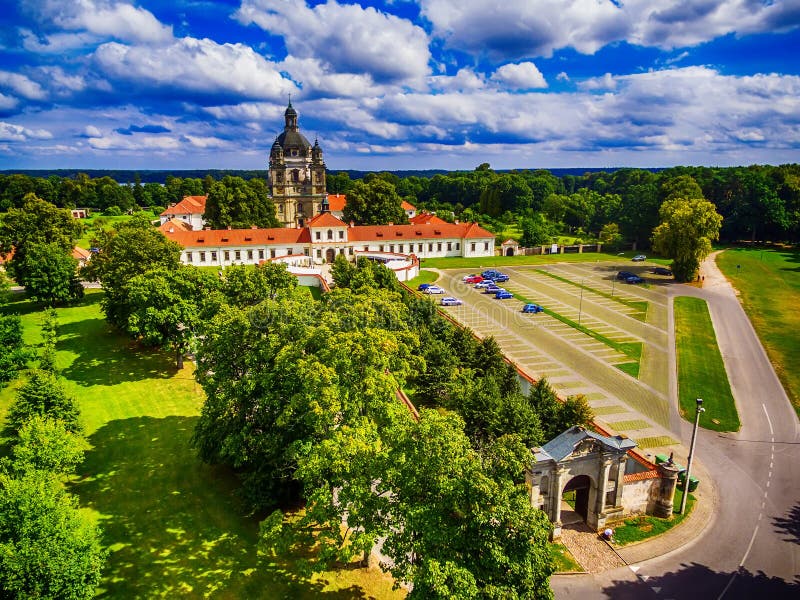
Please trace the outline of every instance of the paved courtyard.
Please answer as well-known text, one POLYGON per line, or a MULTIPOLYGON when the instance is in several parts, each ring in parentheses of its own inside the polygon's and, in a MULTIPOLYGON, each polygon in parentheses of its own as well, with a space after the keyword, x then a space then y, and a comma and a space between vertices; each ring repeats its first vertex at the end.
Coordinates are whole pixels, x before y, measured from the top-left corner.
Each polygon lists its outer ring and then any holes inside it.
POLYGON ((446 308, 448 313, 481 337, 494 336, 506 355, 534 379, 545 377, 561 395, 585 394, 601 424, 636 440, 643 452, 653 454, 677 449, 678 442, 670 431, 676 415, 669 402, 669 330, 666 278, 649 274, 650 266, 641 264, 599 262, 595 263, 557 263, 549 265, 508 267, 500 269, 512 278, 502 286, 519 297, 500 301, 462 282, 463 275, 480 270, 443 270, 437 283, 464 302, 462 306, 446 308), (610 345, 551 315, 521 313, 522 299, 540 304, 551 311, 615 343, 610 345), (637 360, 612 346, 620 343, 640 343, 642 347, 638 378, 617 367, 637 360), (619 269, 641 274, 648 282, 646 286, 631 285, 615 281, 619 269))

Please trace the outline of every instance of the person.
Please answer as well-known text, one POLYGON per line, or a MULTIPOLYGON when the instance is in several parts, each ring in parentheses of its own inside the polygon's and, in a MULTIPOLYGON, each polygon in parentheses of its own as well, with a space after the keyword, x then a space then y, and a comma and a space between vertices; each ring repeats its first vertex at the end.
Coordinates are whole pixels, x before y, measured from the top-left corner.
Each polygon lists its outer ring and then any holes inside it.
POLYGON ((603 532, 603 538, 607 541, 611 541, 613 534, 613 530, 610 528, 606 528, 603 532))

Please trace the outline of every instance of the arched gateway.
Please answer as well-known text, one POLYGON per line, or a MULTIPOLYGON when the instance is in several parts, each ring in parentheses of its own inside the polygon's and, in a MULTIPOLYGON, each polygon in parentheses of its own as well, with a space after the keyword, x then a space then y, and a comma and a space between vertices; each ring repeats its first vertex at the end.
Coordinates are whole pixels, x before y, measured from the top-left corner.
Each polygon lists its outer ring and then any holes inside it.
POLYGON ((671 511, 677 471, 668 473, 660 467, 656 469, 629 457, 628 452, 635 448, 636 443, 624 436, 605 436, 576 426, 569 429, 541 447, 533 449, 536 461, 527 475, 532 505, 545 511, 554 525, 553 538, 561 535, 563 498, 565 493, 569 494, 571 502, 574 491, 574 512, 591 527, 599 531, 607 522, 619 520, 626 514, 671 511), (628 486, 623 503, 623 490, 627 482, 628 486))

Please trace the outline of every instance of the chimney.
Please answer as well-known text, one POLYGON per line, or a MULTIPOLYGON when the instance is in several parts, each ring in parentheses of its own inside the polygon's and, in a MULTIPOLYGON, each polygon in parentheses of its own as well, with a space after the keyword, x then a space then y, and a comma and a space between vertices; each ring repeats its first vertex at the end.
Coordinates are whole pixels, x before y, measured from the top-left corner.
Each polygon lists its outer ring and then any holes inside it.
POLYGON ((227 226, 227 230, 232 230, 232 226, 227 226))
POLYGON ((389 226, 393 226, 394 224, 393 222, 389 222, 388 224, 389 226))
POLYGON ((349 226, 350 227, 354 227, 354 221, 350 221, 349 226))
POLYGON ((251 225, 251 229, 255 230, 259 228, 258 227, 257 225, 251 225))

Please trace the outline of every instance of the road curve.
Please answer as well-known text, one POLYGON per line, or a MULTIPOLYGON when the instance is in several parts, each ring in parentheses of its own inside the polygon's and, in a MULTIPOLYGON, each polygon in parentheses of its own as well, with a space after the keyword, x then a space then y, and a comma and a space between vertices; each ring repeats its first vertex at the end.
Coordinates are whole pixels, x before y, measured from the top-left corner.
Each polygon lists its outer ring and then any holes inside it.
MULTIPOLYGON (((724 600, 760 598, 775 600, 800 597, 800 427, 797 418, 764 350, 732 287, 716 266, 714 253, 703 264, 704 288, 676 285, 669 290, 669 296, 694 296, 706 299, 742 423, 741 431, 728 435, 701 429, 695 453, 716 481, 719 501, 716 517, 703 535, 688 545, 656 558, 618 570, 583 578, 554 577, 552 583, 556 598, 635 598, 692 599, 696 598, 724 600)), ((692 426, 684 421, 681 425, 681 440, 688 446, 692 426)))

